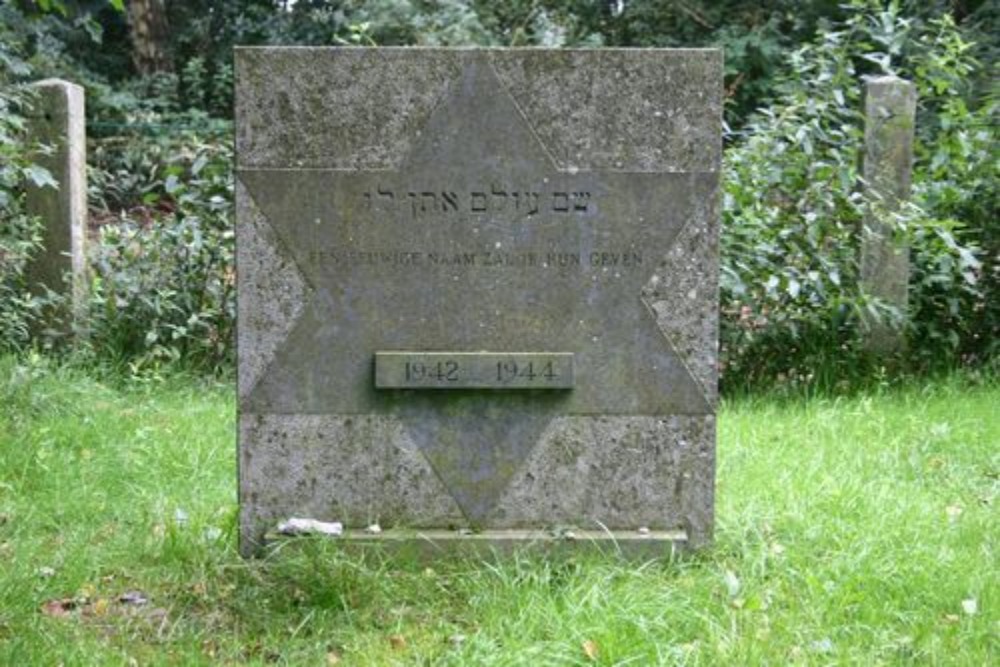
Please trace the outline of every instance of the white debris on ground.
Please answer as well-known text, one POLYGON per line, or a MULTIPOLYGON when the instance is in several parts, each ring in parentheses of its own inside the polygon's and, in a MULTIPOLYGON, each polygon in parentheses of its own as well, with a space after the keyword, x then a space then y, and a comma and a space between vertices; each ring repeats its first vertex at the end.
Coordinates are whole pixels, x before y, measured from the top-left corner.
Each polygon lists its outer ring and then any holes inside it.
POLYGON ((294 518, 278 523, 278 530, 281 534, 290 535, 319 534, 338 536, 342 535, 344 530, 342 522, 326 522, 305 518, 294 518))
POLYGON ((382 529, 379 524, 374 523, 366 527, 365 532, 369 534, 373 534, 373 535, 382 533, 382 529))

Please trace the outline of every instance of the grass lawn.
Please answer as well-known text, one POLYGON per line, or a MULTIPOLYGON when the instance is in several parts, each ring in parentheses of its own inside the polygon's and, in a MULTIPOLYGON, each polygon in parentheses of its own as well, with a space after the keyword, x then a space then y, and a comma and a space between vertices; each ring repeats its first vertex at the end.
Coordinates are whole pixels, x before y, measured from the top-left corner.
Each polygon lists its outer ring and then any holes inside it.
POLYGON ((553 561, 525 556, 498 561, 459 559, 426 563, 342 554, 335 543, 307 540, 289 542, 261 561, 243 562, 236 553, 236 490, 233 388, 174 380, 117 390, 76 373, 35 364, 22 366, 0 359, 0 664, 99 664, 584 664, 997 664, 1000 656, 1000 514, 995 507, 1000 467, 1000 385, 977 386, 957 378, 925 389, 916 387, 849 398, 788 402, 754 398, 726 404, 720 412, 716 546, 697 555, 672 562, 628 563, 611 554, 553 561))

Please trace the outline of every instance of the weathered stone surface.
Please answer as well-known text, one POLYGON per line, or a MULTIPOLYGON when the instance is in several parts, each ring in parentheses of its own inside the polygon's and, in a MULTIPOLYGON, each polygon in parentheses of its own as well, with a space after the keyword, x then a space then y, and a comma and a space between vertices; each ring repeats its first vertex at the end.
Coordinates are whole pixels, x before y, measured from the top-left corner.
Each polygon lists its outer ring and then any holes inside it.
POLYGON ((563 417, 552 421, 488 519, 491 527, 514 528, 526 525, 579 525, 581 517, 595 517, 609 530, 644 527, 654 530, 683 529, 692 544, 702 544, 710 539, 714 504, 714 416, 681 415, 666 417, 563 417))
POLYGON ((667 543, 682 529, 693 544, 711 536, 714 466, 718 200, 721 112, 721 63, 718 51, 595 51, 263 48, 237 51, 237 118, 242 536, 247 554, 279 520, 292 516, 343 522, 349 531, 376 522, 393 530, 469 528, 512 535, 562 526, 585 530, 651 530, 667 543), (535 388, 545 372, 554 380, 553 352, 572 359, 573 380, 558 390, 535 388), (440 390, 461 379, 461 359, 479 364, 465 389, 440 390), (482 379, 498 363, 496 382, 482 379))
POLYGON ((308 293, 308 288, 292 261, 284 256, 278 248, 273 231, 247 193, 241 182, 236 182, 236 204, 239 229, 237 248, 237 263, 240 279, 238 294, 238 322, 237 341, 239 353, 238 390, 240 398, 245 398, 266 366, 271 362, 275 351, 284 340, 300 313, 308 293))
MULTIPOLYGON (((908 301, 909 249, 894 237, 891 217, 909 197, 912 171, 916 100, 916 88, 912 83, 894 76, 868 78, 865 85, 865 151, 863 165, 867 193, 872 201, 866 218, 861 240, 860 277, 862 290, 905 315, 908 301)), ((876 353, 887 353, 900 350, 904 344, 904 336, 900 328, 893 328, 883 321, 868 321, 866 325, 865 339, 867 347, 876 353)))
POLYGON ((461 526, 465 524, 461 511, 399 420, 380 416, 280 415, 241 414, 240 419, 240 479, 241 523, 244 537, 258 535, 290 516, 309 517, 338 521, 349 527, 357 528, 377 523, 386 527, 401 525, 416 528, 461 526))
POLYGON ((26 202, 28 212, 41 218, 43 222, 42 240, 43 249, 28 268, 28 281, 33 288, 42 291, 46 288, 71 295, 73 314, 79 313, 85 304, 87 284, 86 266, 86 246, 87 203, 85 111, 84 91, 81 86, 59 79, 46 79, 33 85, 38 94, 30 116, 29 135, 46 149, 33 156, 34 162, 47 169, 57 182, 59 187, 28 185, 26 202))

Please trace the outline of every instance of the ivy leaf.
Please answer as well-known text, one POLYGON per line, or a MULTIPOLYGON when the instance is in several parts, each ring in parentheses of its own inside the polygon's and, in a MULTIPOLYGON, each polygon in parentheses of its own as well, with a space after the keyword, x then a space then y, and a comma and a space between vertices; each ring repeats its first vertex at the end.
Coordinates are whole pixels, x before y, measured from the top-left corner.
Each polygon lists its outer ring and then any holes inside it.
POLYGON ((124 13, 124 0, 109 0, 110 4, 114 10, 120 13, 124 13))
POLYGON ((36 165, 30 165, 22 169, 22 175, 38 188, 49 187, 58 188, 58 183, 49 171, 43 167, 36 165))
POLYGON ((200 155, 195 161, 192 165, 191 170, 192 175, 198 175, 201 170, 208 162, 207 158, 203 155, 200 155))

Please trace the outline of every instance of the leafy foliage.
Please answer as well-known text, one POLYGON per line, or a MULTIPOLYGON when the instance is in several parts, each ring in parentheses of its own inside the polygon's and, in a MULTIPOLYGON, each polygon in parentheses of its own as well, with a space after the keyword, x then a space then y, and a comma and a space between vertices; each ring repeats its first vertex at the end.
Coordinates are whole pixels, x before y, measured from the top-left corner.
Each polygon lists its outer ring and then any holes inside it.
POLYGON ((942 353, 947 357, 959 356, 965 363, 981 363, 995 356, 1000 347, 1000 154, 996 149, 1000 96, 987 97, 977 109, 970 108, 968 100, 976 99, 971 85, 988 68, 970 57, 976 46, 965 40, 948 14, 930 23, 915 45, 908 73, 917 83, 922 109, 917 122, 918 141, 915 171, 915 200, 935 223, 915 229, 914 260, 914 302, 911 318, 915 348, 931 355, 942 353))
POLYGON ((26 99, 20 83, 34 76, 61 74, 87 85, 94 282, 88 354, 144 370, 180 360, 202 369, 225 369, 233 358, 232 164, 231 160, 232 48, 235 43, 616 46, 720 45, 726 50, 729 136, 727 148, 723 248, 723 372, 728 388, 783 380, 791 384, 829 385, 872 369, 858 342, 858 321, 864 313, 909 326, 909 358, 896 360, 898 367, 922 369, 937 363, 981 363, 996 356, 999 300, 998 159, 994 149, 997 91, 989 86, 991 68, 975 56, 996 52, 995 15, 983 2, 905 4, 857 0, 845 6, 831 0, 743 2, 635 0, 596 3, 583 0, 376 0, 302 0, 298 2, 190 0, 168 4, 173 71, 145 77, 131 77, 126 17, 108 2, 92 2, 89 14, 22 4, 0 6, 0 135, 0 200, 4 225, 0 233, 0 324, 5 344, 28 345, 29 322, 37 305, 24 289, 21 268, 38 241, 23 211, 23 183, 46 178, 25 159, 29 152, 21 137, 26 99), (858 232, 873 204, 864 197, 857 163, 862 141, 861 76, 892 72, 915 81, 921 91, 913 202, 889 220, 912 248, 911 313, 896 313, 858 291, 858 232))
POLYGON ((232 364, 235 311, 232 156, 228 134, 202 135, 187 132, 178 137, 158 139, 155 151, 139 153, 134 150, 104 153, 104 179, 108 184, 122 178, 127 190, 109 188, 107 192, 119 206, 141 194, 141 203, 114 213, 108 211, 100 222, 98 242, 91 262, 95 273, 90 313, 92 351, 102 358, 129 363, 133 370, 155 369, 172 362, 219 372, 232 364))
POLYGON ((723 236, 723 368, 729 382, 751 384, 774 378, 800 382, 822 381, 863 371, 870 364, 858 343, 857 324, 862 313, 911 324, 911 363, 953 362, 963 350, 980 358, 990 355, 996 314, 972 315, 987 310, 988 294, 997 288, 981 273, 985 254, 976 236, 996 223, 988 202, 996 200, 996 157, 988 149, 989 133, 970 129, 988 118, 989 109, 972 112, 964 104, 959 87, 977 66, 954 23, 947 18, 927 23, 904 18, 898 5, 856 0, 847 21, 791 55, 790 70, 778 87, 782 102, 756 116, 749 124, 750 138, 726 152, 725 230, 723 236), (857 288, 858 235, 866 212, 879 215, 877 202, 864 200, 857 163, 863 140, 859 77, 869 73, 898 74, 916 81, 923 111, 918 122, 920 151, 914 173, 914 202, 888 221, 911 247, 915 273, 911 288, 913 311, 909 319, 868 298, 857 288), (816 370, 830 374, 828 378, 815 378, 816 370))
POLYGON ((52 187, 56 185, 50 173, 42 167, 32 164, 29 158, 32 149, 25 135, 27 113, 31 108, 32 97, 29 90, 17 82, 33 70, 23 56, 23 36, 16 29, 18 15, 9 8, 0 6, 0 351, 21 350, 30 343, 32 328, 41 311, 41 300, 30 292, 26 282, 25 269, 40 248, 41 240, 39 221, 28 215, 25 206, 24 186, 30 182, 39 187, 52 187))

